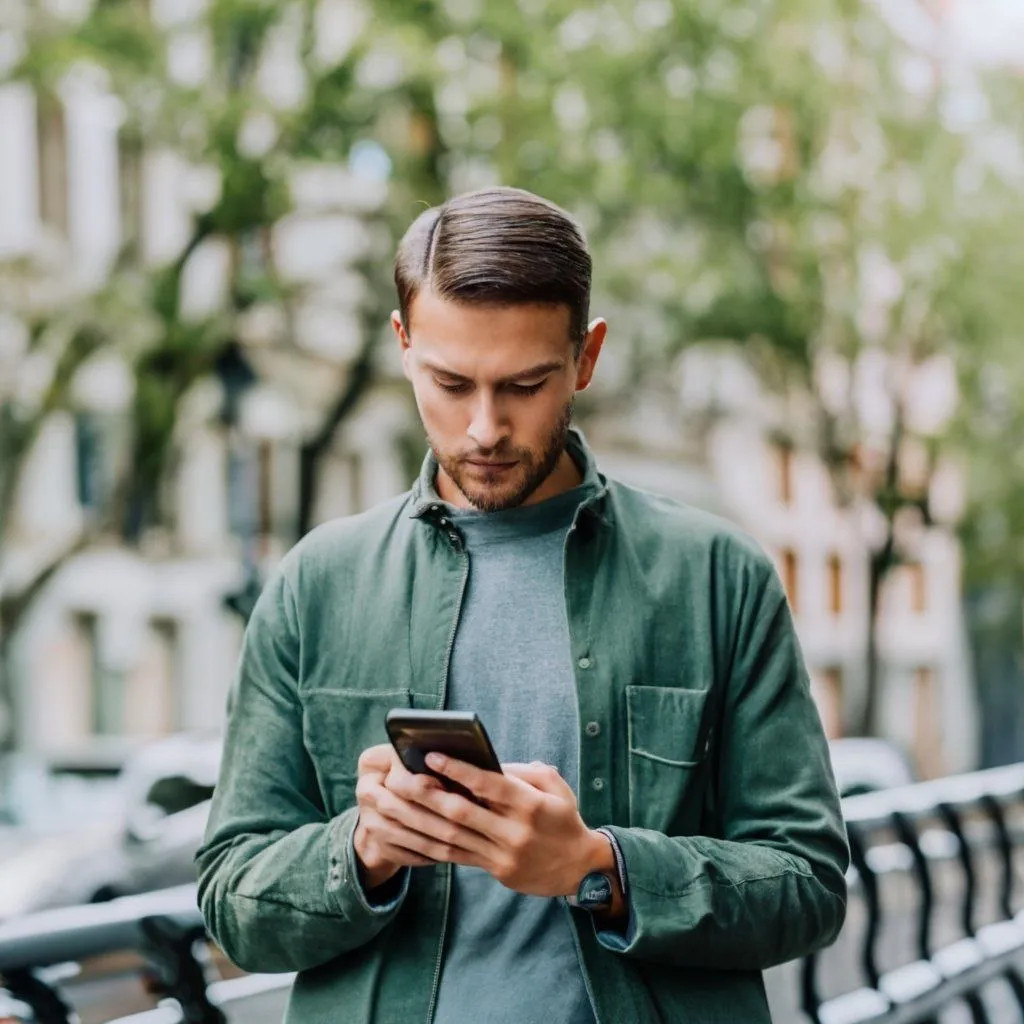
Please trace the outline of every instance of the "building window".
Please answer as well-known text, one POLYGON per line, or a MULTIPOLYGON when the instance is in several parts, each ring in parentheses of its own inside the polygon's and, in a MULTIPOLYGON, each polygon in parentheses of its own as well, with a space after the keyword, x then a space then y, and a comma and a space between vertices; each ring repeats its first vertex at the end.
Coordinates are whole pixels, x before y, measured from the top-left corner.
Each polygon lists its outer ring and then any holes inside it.
POLYGON ((127 677, 124 696, 125 733, 134 736, 161 736, 181 727, 182 715, 175 696, 179 691, 180 678, 178 629, 175 621, 158 618, 150 621, 146 629, 139 656, 127 677))
POLYGON ((786 548, 781 551, 781 577, 793 614, 797 613, 799 608, 798 569, 798 557, 796 551, 790 548, 786 548))
POLYGON ((235 536, 243 540, 250 540, 255 534, 258 527, 259 479, 259 456, 255 445, 248 439, 237 438, 229 443, 227 455, 227 497, 229 530, 235 536))
POLYGON ((843 565, 841 557, 838 553, 834 552, 828 556, 827 564, 828 582, 828 596, 829 610, 833 615, 837 616, 843 613, 843 565))
POLYGON ((135 248, 140 246, 143 220, 143 147, 141 137, 135 130, 122 129, 118 136, 118 153, 120 184, 120 208, 122 231, 122 243, 135 248))
POLYGON ((264 439, 238 438, 229 446, 227 465, 227 481, 229 528, 234 535, 243 539, 278 537, 293 540, 297 529, 299 478, 299 455, 297 446, 283 442, 264 439))
POLYGON ((909 581, 910 593, 910 606, 912 611, 918 615, 927 611, 927 598, 926 575, 923 566, 919 561, 906 565, 906 573, 909 581))
POLYGON ((914 673, 914 735, 913 742, 914 756, 919 777, 923 779, 935 778, 945 774, 939 713, 938 690, 934 670, 929 666, 919 666, 914 673))
POLYGON ((66 121, 63 106, 56 97, 40 93, 37 98, 37 134, 39 189, 39 210, 42 223, 66 238, 68 231, 68 181, 66 121))
POLYGON ((793 448, 787 444, 776 444, 774 448, 776 479, 776 485, 778 497, 782 504, 787 506, 793 504, 793 448))
POLYGON ((116 417, 91 411, 80 411, 75 414, 75 460, 77 497, 82 508, 94 513, 100 512, 109 500, 113 489, 119 448, 118 423, 116 417))
POLYGON ((353 451, 346 451, 343 458, 346 471, 349 495, 349 508, 353 513, 363 511, 365 507, 364 468, 363 459, 360 453, 353 451))
POLYGON ((91 611, 76 615, 78 628, 86 649, 91 711, 90 732, 95 736, 160 736, 180 727, 181 715, 175 697, 180 679, 178 631, 175 622, 164 619, 152 619, 147 626, 137 659, 126 670, 110 668, 101 655, 99 616, 91 611))
POLYGON ((838 666, 828 666, 813 675, 811 682, 811 692, 819 713, 826 736, 831 740, 843 735, 843 677, 842 668, 838 666))
POLYGON ((124 679, 121 673, 110 668, 102 657, 99 639, 99 620, 97 614, 86 612, 77 616, 78 625, 88 652, 89 689, 91 696, 91 733, 96 736, 118 736, 124 733, 124 679))
POLYGON ((258 479, 258 514, 259 532, 263 537, 273 534, 274 520, 273 510, 274 484, 273 474, 274 464, 274 450, 271 442, 265 439, 259 441, 257 445, 258 479))

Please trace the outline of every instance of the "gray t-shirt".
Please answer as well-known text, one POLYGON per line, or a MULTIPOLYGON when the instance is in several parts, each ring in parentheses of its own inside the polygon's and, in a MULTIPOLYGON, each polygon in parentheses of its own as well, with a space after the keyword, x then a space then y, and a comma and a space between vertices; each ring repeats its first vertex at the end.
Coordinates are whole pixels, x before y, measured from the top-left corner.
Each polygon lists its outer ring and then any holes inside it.
MULTIPOLYGON (((542 761, 553 765, 578 793, 578 713, 564 597, 564 541, 575 510, 589 492, 583 485, 539 504, 493 513, 452 509, 452 518, 463 534, 470 559, 470 572, 451 659, 446 707, 478 712, 501 761, 542 761)), ((447 941, 435 1015, 435 1024, 594 1024, 595 1017, 585 986, 567 910, 559 899, 522 895, 506 888, 481 869, 455 866, 447 941)))

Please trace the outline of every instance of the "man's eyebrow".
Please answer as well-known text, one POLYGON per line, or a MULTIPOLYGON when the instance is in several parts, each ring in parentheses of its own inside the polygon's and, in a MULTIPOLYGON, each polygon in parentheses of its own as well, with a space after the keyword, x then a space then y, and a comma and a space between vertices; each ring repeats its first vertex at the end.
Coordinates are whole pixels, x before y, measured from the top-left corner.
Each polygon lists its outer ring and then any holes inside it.
MULTIPOLYGON (((498 379, 497 384, 501 385, 540 376, 564 368, 565 364, 564 360, 555 360, 539 364, 510 375, 498 379)), ((422 365, 434 373, 460 381, 471 381, 467 377, 440 365, 424 360, 422 365)))

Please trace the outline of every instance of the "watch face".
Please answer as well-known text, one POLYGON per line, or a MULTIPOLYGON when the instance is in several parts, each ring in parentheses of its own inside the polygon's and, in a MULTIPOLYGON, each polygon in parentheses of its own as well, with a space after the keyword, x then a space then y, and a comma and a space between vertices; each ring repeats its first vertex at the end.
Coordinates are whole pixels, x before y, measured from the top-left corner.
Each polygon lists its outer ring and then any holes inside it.
POLYGON ((582 908, 590 910, 599 910, 611 907, 613 890, 611 878, 603 872, 591 872, 584 877, 580 884, 577 895, 578 905, 582 908))

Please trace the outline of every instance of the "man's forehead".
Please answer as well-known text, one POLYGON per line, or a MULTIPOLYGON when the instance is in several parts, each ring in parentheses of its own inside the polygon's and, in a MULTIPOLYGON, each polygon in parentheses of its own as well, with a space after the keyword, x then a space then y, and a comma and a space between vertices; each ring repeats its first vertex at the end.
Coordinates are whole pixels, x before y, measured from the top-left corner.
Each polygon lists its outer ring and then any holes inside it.
POLYGON ((517 380, 534 378, 562 370, 566 367, 568 360, 560 358, 550 358, 539 360, 521 360, 514 366, 507 360, 488 359, 474 360, 467 358, 448 358, 438 353, 422 350, 418 355, 421 365, 435 373, 462 379, 492 378, 498 384, 517 380))
POLYGON ((541 332, 547 335, 569 337, 571 329, 571 312, 568 305, 531 302, 503 303, 480 301, 461 301, 441 296, 429 289, 425 289, 414 297, 409 305, 407 326, 412 334, 459 334, 465 331, 475 334, 489 325, 491 330, 520 331, 534 334, 541 332))
POLYGON ((450 302, 429 293, 417 300, 408 325, 412 354, 419 363, 434 370, 469 379, 503 381, 563 369, 571 360, 573 352, 567 307, 532 305, 496 306, 450 302))

